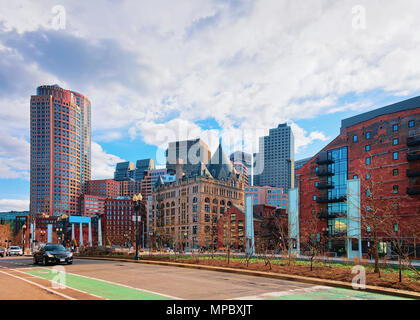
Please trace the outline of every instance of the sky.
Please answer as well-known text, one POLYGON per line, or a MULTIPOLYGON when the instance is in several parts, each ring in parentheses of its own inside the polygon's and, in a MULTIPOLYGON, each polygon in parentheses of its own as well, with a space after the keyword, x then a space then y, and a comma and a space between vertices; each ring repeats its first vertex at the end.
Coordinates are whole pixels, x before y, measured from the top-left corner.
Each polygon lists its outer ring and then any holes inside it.
POLYGON ((415 96, 420 95, 420 18, 420 0, 340 0, 159 0, 21 1, 0 0, 0 211, 29 209, 29 161, 30 157, 29 124, 29 101, 38 86, 52 84, 84 94, 92 102, 92 178, 113 178, 115 163, 153 157, 159 166, 164 163, 163 152, 169 141, 201 137, 214 152, 221 136, 228 152, 242 149, 248 152, 258 152, 258 137, 268 134, 268 130, 286 122, 292 126, 295 138, 295 160, 312 156, 338 135, 342 119, 415 96))

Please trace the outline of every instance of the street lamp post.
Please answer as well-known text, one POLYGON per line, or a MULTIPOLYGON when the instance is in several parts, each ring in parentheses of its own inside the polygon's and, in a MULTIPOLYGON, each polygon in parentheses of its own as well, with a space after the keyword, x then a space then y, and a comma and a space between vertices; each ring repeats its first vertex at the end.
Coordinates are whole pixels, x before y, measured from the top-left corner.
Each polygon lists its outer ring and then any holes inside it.
POLYGON ((142 196, 140 193, 138 194, 133 196, 134 207, 135 211, 135 221, 136 229, 135 227, 136 239, 136 253, 134 259, 135 260, 139 260, 138 252, 139 240, 139 223, 140 217, 139 215, 141 206, 142 196))
POLYGON ((23 230, 22 237, 22 252, 24 255, 25 251, 25 236, 26 228, 27 228, 25 223, 22 227, 22 232, 23 230))

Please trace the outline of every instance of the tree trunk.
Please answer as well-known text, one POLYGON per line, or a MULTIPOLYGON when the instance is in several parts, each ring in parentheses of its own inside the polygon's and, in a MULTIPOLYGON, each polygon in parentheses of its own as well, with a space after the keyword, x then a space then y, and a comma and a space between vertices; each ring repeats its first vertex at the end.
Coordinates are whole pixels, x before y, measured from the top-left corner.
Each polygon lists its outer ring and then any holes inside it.
POLYGON ((401 257, 400 254, 398 258, 399 268, 399 282, 402 282, 402 268, 401 257))
POLYGON ((379 274, 379 278, 380 276, 379 259, 378 242, 379 241, 375 240, 373 246, 373 252, 375 264, 374 265, 374 272, 379 274))

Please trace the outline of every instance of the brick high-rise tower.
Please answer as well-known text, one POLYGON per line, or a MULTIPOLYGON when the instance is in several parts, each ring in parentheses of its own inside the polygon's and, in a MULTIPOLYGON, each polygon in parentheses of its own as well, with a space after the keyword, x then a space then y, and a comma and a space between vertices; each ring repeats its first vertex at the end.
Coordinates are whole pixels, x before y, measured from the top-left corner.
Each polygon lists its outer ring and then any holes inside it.
POLYGON ((86 97, 78 93, 61 88, 57 85, 38 86, 36 95, 31 96, 30 108, 31 136, 30 211, 32 215, 43 213, 51 216, 70 215, 76 214, 78 209, 78 197, 82 192, 83 183, 91 179, 91 103, 86 97))

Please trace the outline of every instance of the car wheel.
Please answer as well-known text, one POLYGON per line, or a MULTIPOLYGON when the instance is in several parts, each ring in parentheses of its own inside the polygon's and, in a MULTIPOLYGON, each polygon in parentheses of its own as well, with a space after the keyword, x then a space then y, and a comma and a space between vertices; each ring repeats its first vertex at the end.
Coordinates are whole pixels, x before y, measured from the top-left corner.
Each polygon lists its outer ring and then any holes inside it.
POLYGON ((69 262, 66 264, 70 265, 74 263, 73 262, 69 262))
POLYGON ((39 264, 38 263, 35 257, 33 257, 33 264, 35 265, 39 264))
POLYGON ((47 259, 45 256, 43 260, 43 265, 46 266, 48 265, 47 260, 47 259))

